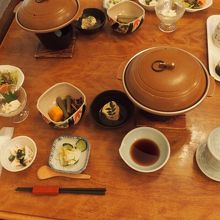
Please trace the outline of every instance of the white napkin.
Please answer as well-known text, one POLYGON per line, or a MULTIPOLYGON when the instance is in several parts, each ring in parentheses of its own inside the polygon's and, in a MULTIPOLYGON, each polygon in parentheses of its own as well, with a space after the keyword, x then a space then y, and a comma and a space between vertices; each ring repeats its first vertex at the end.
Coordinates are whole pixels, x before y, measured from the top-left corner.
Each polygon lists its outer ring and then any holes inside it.
MULTIPOLYGON (((1 150, 4 146, 12 137, 14 132, 14 128, 12 127, 4 127, 0 129, 0 153, 1 155, 1 150)), ((2 166, 0 162, 0 177, 2 172, 2 166)))

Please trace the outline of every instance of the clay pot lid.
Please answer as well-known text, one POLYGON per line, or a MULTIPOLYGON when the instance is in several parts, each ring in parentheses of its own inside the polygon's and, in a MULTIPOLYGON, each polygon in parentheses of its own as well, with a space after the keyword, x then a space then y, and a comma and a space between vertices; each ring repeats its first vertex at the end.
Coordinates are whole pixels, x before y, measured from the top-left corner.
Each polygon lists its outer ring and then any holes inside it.
POLYGON ((16 13, 16 21, 23 29, 37 33, 45 33, 54 31, 62 28, 67 25, 71 23, 76 15, 79 9, 79 5, 78 0, 24 0, 21 4, 16 13))
POLYGON ((123 84, 126 91, 130 98, 137 104, 144 108, 153 109, 153 111, 172 112, 179 111, 188 108, 198 102, 207 92, 209 79, 207 74, 200 61, 193 55, 181 49, 170 47, 155 47, 143 51, 134 56, 128 63, 125 68, 123 75, 123 84))

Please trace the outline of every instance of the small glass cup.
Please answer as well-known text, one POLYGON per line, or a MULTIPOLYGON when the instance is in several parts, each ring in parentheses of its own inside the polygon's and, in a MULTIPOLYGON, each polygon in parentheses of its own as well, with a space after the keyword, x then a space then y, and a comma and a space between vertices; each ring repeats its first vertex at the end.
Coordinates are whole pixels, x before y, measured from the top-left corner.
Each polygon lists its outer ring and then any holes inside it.
POLYGON ((157 16, 160 20, 159 29, 164 32, 172 32, 176 30, 176 23, 183 15, 185 11, 185 7, 182 1, 178 0, 158 0, 158 1, 155 7, 155 11, 157 16))
POLYGON ((2 91, 0 91, 0 116, 5 117, 7 117, 11 119, 13 123, 19 123, 25 120, 28 116, 29 112, 26 108, 27 100, 27 95, 25 89, 22 87, 16 89, 16 86, 12 85, 10 85, 6 90, 2 91))

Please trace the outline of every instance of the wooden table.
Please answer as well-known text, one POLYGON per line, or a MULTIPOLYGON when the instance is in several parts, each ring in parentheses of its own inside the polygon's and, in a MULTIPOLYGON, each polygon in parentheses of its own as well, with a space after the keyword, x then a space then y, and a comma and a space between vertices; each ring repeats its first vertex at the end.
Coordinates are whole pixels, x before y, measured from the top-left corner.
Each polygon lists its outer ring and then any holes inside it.
MULTIPOLYGON (((149 174, 139 173, 129 168, 122 160, 119 155, 118 150, 123 137, 127 132, 136 127, 135 117, 126 125, 117 129, 103 129, 95 124, 89 112, 89 108, 92 101, 97 94, 105 90, 114 89, 123 90, 122 83, 117 77, 127 60, 141 50, 154 46, 169 45, 184 49, 194 54, 207 66, 206 20, 211 15, 219 13, 220 2, 215 1, 209 9, 195 13, 185 13, 184 17, 179 21, 175 32, 168 34, 158 31, 158 20, 153 12, 147 12, 143 26, 137 32, 127 35, 120 35, 113 33, 107 23, 102 31, 94 35, 87 36, 83 35, 78 36, 72 58, 61 58, 39 59, 33 58, 39 41, 34 35, 23 30, 14 21, 0 49, 0 64, 10 64, 20 67, 25 75, 24 86, 28 94, 28 106, 30 113, 28 118, 20 124, 11 124, 3 117, 0 121, 0 127, 11 126, 15 128, 14 136, 26 135, 34 139, 38 148, 37 158, 32 166, 23 172, 13 173, 3 170, 0 179, 0 218, 9 219, 41 219, 45 218, 60 219, 179 219, 220 219, 220 210, 219 183, 207 178, 199 169, 195 160, 195 152, 198 146, 206 141, 208 135, 213 128, 220 126, 219 110, 220 106, 220 88, 217 82, 214 95, 205 99, 197 108, 185 114, 184 124, 186 129, 178 129, 166 128, 155 123, 151 126, 159 129, 168 137, 171 147, 171 155, 169 161, 163 169, 149 174), (85 94, 87 98, 87 111, 80 123, 75 128, 61 129, 51 129, 41 118, 36 108, 37 99, 44 91, 54 84, 63 81, 69 82, 80 88, 85 94), (48 157, 53 140, 62 135, 79 135, 87 137, 91 145, 91 152, 89 162, 85 172, 91 175, 91 180, 74 180, 63 178, 56 178, 45 180, 39 180, 36 174, 39 167, 48 163, 48 157), (27 193, 15 192, 16 186, 31 186, 36 185, 59 185, 65 187, 107 187, 107 192, 105 196, 78 195, 37 196, 27 193)), ((81 0, 81 10, 85 7, 102 7, 102 1, 95 0, 91 1, 81 0)))

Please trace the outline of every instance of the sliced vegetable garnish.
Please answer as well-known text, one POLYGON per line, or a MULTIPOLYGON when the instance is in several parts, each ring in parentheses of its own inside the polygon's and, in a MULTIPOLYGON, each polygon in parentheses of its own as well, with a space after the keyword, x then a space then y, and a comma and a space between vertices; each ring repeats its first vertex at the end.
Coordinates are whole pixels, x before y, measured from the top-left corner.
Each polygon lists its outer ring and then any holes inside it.
POLYGON ((79 139, 76 144, 76 148, 78 149, 82 152, 86 150, 87 148, 87 142, 85 140, 81 139, 79 139))

